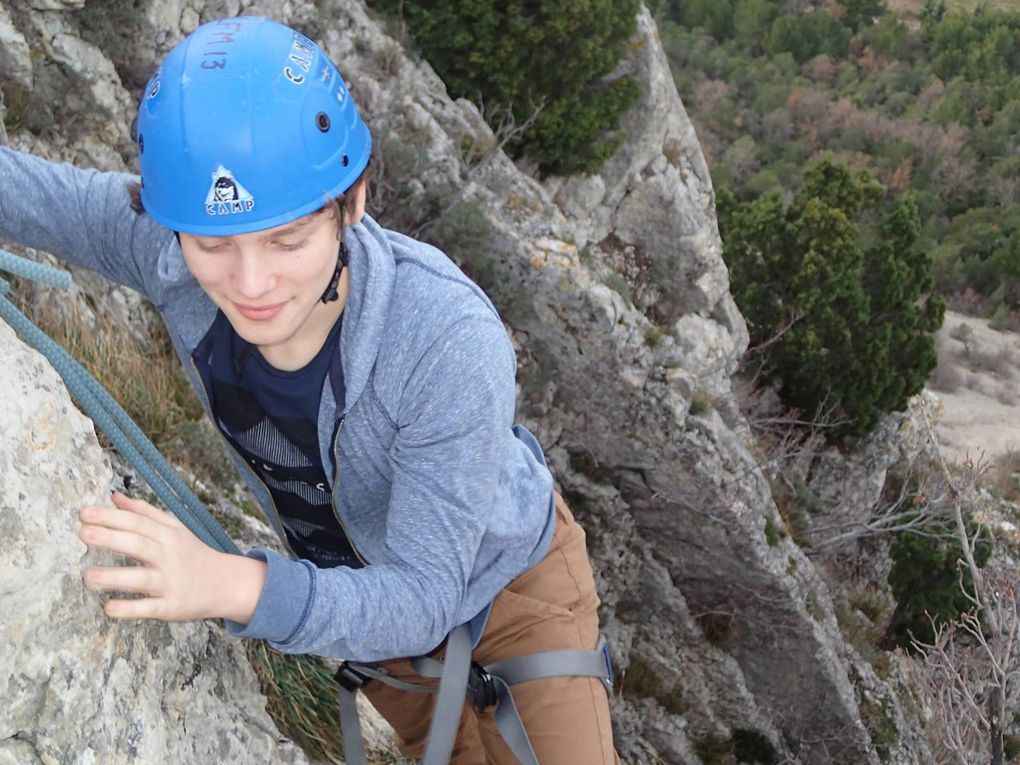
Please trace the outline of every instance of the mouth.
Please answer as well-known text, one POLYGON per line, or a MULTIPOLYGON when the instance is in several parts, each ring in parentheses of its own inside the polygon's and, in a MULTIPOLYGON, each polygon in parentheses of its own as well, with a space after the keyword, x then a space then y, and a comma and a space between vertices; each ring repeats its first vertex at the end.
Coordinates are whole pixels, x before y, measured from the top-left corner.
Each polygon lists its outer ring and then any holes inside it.
POLYGON ((252 306, 233 303, 238 312, 246 318, 253 321, 266 321, 273 318, 286 304, 286 301, 275 304, 263 306, 252 306))

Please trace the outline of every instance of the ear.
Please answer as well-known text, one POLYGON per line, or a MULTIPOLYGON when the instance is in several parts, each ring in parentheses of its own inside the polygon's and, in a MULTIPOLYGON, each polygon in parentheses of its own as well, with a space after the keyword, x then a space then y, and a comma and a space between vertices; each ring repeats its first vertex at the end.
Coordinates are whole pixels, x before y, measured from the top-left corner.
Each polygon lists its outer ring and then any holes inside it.
POLYGON ((345 223, 352 225, 358 223, 365 214, 367 194, 367 182, 364 177, 347 193, 350 195, 350 203, 347 209, 347 213, 345 223))

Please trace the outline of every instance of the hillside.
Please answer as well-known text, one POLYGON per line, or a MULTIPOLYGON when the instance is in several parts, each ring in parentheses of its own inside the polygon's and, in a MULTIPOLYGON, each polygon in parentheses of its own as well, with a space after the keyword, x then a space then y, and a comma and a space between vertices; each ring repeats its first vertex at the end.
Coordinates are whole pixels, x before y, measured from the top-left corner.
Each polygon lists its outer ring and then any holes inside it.
MULTIPOLYGON (((562 493, 585 528, 617 678, 612 706, 617 748, 627 765, 907 765, 934 762, 941 718, 925 689, 930 667, 907 652, 893 628, 911 624, 937 561, 951 574, 948 586, 957 597, 957 560, 945 532, 912 559, 894 552, 905 536, 883 525, 890 516, 946 522, 954 511, 927 429, 932 401, 915 396, 907 411, 882 417, 872 435, 834 442, 765 399, 750 403, 737 375, 749 336, 732 294, 716 217, 716 183, 699 137, 715 152, 726 137, 694 127, 710 94, 698 88, 690 105, 681 100, 656 22, 643 8, 622 69, 640 84, 640 102, 623 117, 621 142, 597 174, 545 176, 509 159, 477 106, 451 97, 433 69, 412 52, 399 24, 375 16, 360 2, 290 0, 276 6, 250 0, 115 4, 0 0, 0 53, 0 88, 8 98, 4 117, 13 147, 49 159, 129 173, 137 164, 131 126, 140 89, 162 54, 203 19, 229 12, 271 13, 314 37, 341 64, 380 151, 370 210, 387 227, 430 239, 493 297, 518 356, 516 418, 538 437, 562 493)), ((141 649, 123 657, 109 645, 166 646, 178 633, 125 624, 110 643, 105 633, 74 628, 74 614, 99 615, 93 598, 80 587, 80 555, 67 555, 57 571, 60 608, 53 620, 31 620, 31 654, 17 653, 17 719, 0 732, 0 747, 15 747, 14 763, 34 763, 27 739, 76 752, 92 730, 120 730, 134 697, 114 691, 84 729, 77 709, 62 707, 64 683, 96 692, 96 676, 162 680, 170 671, 141 649), (66 676, 49 670, 71 632, 87 669, 66 676)), ((196 423, 189 422, 173 445, 175 458, 246 546, 265 529, 249 500, 235 495, 233 468, 215 463, 196 423)), ((107 283, 75 270, 82 310, 126 323, 157 347, 167 347, 157 322, 143 328, 144 304, 107 283)), ((45 531, 27 523, 0 546, 0 563, 13 570, 49 542, 45 531)), ((336 753, 332 686, 295 714, 325 738, 336 753)), ((24 512, 13 470, 0 473, 3 524, 24 512)), ((22 299, 40 311, 68 299, 18 285, 22 299)), ((278 690, 265 685, 277 726, 293 738, 278 690)), ((4 444, 11 465, 36 465, 30 447, 4 444)), ((117 743, 97 737, 95 761, 114 761, 117 743)), ((167 251, 168 273, 189 279, 179 252, 167 251)), ((187 719, 171 719, 166 740, 184 740, 187 719)), ((29 412, 31 377, 10 398, 29 412)), ((808 150, 790 134, 791 164, 801 164, 808 150)), ((195 694, 222 693, 213 676, 195 694)), ((30 249, 28 255, 52 263, 53 255, 30 249)), ((173 761, 208 762, 187 752, 173 761)), ((67 201, 84 215, 89 200, 67 201)), ((800 69, 771 74, 792 80, 800 69)), ((6 624, 26 625, 15 612, 6 624)), ((293 750, 280 743, 277 760, 293 750)), ((790 95, 770 93, 781 106, 790 95)))
POLYGON ((1015 328, 1020 320, 1020 13, 1016 2, 984 4, 982 13, 930 10, 923 25, 912 20, 921 3, 891 5, 883 12, 881 3, 853 4, 879 10, 848 15, 838 3, 808 3, 796 12, 773 0, 683 4, 660 0, 656 5, 667 53, 681 94, 694 119, 717 187, 729 190, 740 201, 750 201, 776 189, 788 197, 800 187, 803 168, 826 156, 869 171, 884 185, 888 197, 910 196, 918 206, 921 221, 920 244, 933 260, 936 287, 957 310, 988 316, 1015 328))
POLYGON ((947 454, 956 461, 983 456, 994 463, 1011 451, 1020 453, 1020 334, 993 330, 986 320, 949 311, 937 339, 939 363, 930 383, 943 401, 944 407, 938 430, 940 440, 947 454))

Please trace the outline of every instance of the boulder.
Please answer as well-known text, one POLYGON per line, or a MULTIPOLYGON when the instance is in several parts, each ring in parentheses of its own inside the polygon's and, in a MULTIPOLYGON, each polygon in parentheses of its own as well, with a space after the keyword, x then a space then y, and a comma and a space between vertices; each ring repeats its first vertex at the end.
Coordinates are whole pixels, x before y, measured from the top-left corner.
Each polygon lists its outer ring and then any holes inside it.
POLYGON ((111 620, 102 612, 100 596, 84 588, 81 577, 85 565, 111 563, 112 557, 89 549, 77 538, 77 511, 84 503, 109 504, 110 469, 89 420, 77 411, 56 373, 42 357, 19 341, 7 325, 0 321, 0 390, 0 529, 0 689, 0 761, 6 765, 68 762, 85 763, 155 762, 195 763, 226 762, 305 763, 305 755, 282 737, 264 709, 266 703, 240 643, 209 622, 173 624, 111 620))

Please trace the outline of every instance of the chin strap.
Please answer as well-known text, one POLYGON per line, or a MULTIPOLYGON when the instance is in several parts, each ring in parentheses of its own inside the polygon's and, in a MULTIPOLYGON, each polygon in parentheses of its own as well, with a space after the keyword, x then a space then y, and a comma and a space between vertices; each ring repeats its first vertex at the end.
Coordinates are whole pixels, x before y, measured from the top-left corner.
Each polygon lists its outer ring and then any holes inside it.
POLYGON ((337 262, 334 272, 323 294, 320 299, 323 304, 333 302, 339 299, 338 286, 339 281, 343 268, 347 267, 349 262, 347 250, 342 240, 340 243, 337 262))

